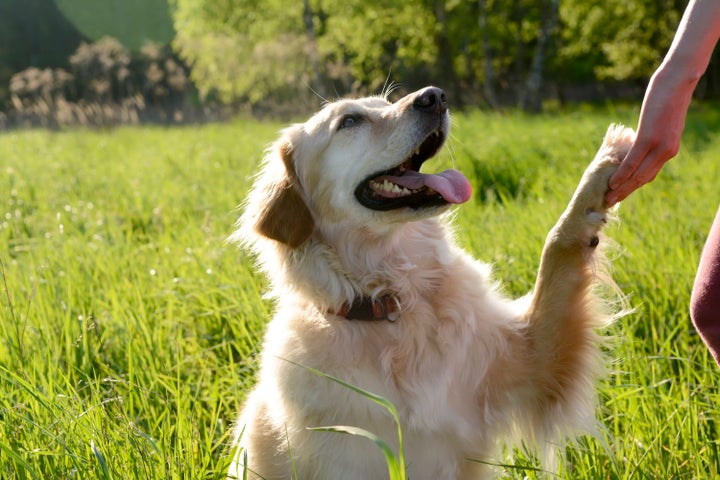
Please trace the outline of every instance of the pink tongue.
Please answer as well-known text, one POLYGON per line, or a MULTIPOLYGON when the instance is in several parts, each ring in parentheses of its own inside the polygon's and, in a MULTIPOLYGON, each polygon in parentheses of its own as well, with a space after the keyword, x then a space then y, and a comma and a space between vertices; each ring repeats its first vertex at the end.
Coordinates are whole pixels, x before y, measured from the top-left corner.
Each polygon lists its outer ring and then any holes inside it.
POLYGON ((426 186, 436 191, 449 203, 458 204, 468 201, 472 195, 472 188, 466 177, 458 171, 453 169, 449 169, 437 174, 424 174, 412 171, 408 171, 400 176, 389 177, 389 180, 396 184, 412 190, 426 186))

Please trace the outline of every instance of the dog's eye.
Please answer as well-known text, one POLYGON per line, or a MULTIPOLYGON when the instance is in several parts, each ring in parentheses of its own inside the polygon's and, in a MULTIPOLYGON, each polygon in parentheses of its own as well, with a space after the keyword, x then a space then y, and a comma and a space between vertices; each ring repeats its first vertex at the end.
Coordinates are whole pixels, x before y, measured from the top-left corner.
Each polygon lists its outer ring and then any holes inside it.
POLYGON ((342 117, 338 125, 337 130, 340 130, 353 127, 357 125, 361 122, 362 118, 361 116, 354 114, 349 114, 342 117))

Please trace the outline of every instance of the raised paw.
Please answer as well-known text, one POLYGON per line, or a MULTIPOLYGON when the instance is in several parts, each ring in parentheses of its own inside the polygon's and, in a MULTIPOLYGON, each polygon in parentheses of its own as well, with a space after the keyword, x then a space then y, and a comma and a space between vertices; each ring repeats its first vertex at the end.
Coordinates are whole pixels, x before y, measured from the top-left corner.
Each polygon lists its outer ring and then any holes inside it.
POLYGON ((602 144, 595 157, 586 170, 578 187, 575 195, 581 202, 586 212, 605 212, 607 208, 604 199, 608 189, 609 180, 630 148, 634 139, 634 131, 621 125, 613 125, 609 127, 602 144))
POLYGON ((598 232, 607 221, 607 212, 608 208, 605 202, 605 196, 608 190, 609 180, 626 154, 632 144, 635 135, 632 129, 613 124, 609 127, 603 142, 594 159, 587 168, 563 217, 557 226, 560 230, 560 237, 573 242, 578 241, 587 246, 594 248, 599 244, 598 232))

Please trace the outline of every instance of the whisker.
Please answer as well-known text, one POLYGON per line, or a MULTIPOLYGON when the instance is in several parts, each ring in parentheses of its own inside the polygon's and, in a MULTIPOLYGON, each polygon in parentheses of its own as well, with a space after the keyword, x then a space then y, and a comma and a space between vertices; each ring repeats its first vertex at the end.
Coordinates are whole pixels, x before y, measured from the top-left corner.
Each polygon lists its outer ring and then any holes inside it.
POLYGON ((388 100, 389 95, 393 87, 393 83, 395 83, 390 80, 391 74, 391 70, 390 70, 387 75, 381 91, 381 96, 386 100, 388 100))
POLYGON ((318 98, 321 100, 321 105, 326 105, 331 102, 314 89, 309 83, 305 82, 304 81, 305 86, 318 98))
POLYGON ((451 160, 452 167, 456 167, 456 151, 455 144, 456 138, 454 134, 450 133, 446 141, 446 147, 451 160))
POLYGON ((334 93, 335 93, 335 98, 338 100, 342 99, 341 98, 341 96, 337 90, 337 89, 334 82, 332 85, 334 93))
POLYGON ((383 99, 389 102, 390 101, 389 97, 403 85, 398 82, 390 80, 391 72, 389 72, 387 77, 383 86, 380 94, 383 99))

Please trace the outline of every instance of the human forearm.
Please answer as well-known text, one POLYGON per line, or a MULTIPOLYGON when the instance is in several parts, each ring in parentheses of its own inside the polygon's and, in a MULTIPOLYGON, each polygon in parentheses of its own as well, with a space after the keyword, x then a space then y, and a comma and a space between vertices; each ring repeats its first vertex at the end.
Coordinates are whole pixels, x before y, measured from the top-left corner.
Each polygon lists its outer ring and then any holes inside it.
POLYGON ((656 73, 670 81, 695 85, 704 73, 707 67, 715 45, 720 37, 720 0, 690 0, 679 25, 673 41, 661 65, 656 73))
POLYGON ((720 33, 720 0, 690 0, 671 45, 662 63, 650 80, 643 103, 639 120, 636 141, 610 181, 611 190, 605 198, 611 205, 623 199, 639 187, 653 180, 663 165, 677 154, 688 108, 695 88, 706 69, 720 33))

